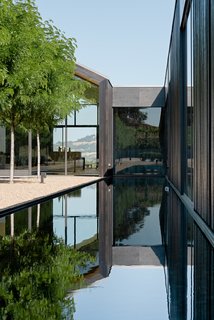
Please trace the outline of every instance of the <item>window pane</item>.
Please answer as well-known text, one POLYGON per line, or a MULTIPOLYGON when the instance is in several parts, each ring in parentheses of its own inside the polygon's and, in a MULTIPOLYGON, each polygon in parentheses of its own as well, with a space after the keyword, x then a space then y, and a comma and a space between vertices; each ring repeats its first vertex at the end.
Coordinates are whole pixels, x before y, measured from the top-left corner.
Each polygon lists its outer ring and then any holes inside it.
POLYGON ((53 132, 53 151, 62 151, 64 149, 65 145, 64 132, 64 128, 55 128, 53 132))
POLYGON ((74 121, 74 115, 72 112, 67 118, 67 125, 74 125, 75 124, 74 121))
POLYGON ((82 110, 76 111, 76 125, 97 125, 97 105, 86 105, 88 106, 84 106, 82 110))
POLYGON ((160 150, 159 133, 159 125, 161 108, 117 108, 115 111, 115 139, 114 143, 115 147, 116 172, 125 173, 159 173, 162 169, 162 155, 160 150))
POLYGON ((65 167, 65 128, 55 128, 53 131, 53 146, 49 156, 48 167, 45 169, 49 172, 53 172, 64 173, 65 167))
POLYGON ((97 170, 98 166, 97 143, 97 128, 77 128, 67 128, 67 137, 68 159, 68 171, 73 172, 77 172, 77 170, 83 170, 92 172, 97 170), (83 167, 85 162, 85 168, 83 167), (75 161, 73 160, 75 156, 75 161))

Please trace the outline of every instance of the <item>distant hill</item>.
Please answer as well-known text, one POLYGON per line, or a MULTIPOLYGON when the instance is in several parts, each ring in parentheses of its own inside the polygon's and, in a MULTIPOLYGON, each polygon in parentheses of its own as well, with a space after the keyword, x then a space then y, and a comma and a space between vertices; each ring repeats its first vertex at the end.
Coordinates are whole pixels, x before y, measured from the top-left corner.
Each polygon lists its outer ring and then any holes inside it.
POLYGON ((85 142, 88 141, 86 142, 96 141, 96 136, 94 135, 87 135, 86 137, 76 140, 76 142, 83 142, 81 141, 85 142))
MULTIPOLYGON (((94 135, 87 135, 87 136, 74 141, 68 141, 67 144, 68 149, 70 148, 71 151, 78 151, 82 153, 82 156, 86 158, 86 161, 88 161, 92 162, 96 161, 96 136, 94 135)), ((54 150, 58 150, 59 147, 62 147, 61 142, 59 141, 53 145, 54 149, 54 150)))

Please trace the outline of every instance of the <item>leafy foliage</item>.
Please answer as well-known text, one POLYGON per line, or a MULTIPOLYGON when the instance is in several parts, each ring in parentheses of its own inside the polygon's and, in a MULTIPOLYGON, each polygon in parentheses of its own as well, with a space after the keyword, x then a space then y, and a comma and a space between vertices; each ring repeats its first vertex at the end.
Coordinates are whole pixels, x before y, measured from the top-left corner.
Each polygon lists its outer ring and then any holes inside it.
POLYGON ((88 254, 78 252, 67 246, 60 240, 43 234, 40 232, 29 233, 25 232, 19 236, 13 238, 9 237, 2 238, 0 242, 0 256, 1 262, 0 271, 1 275, 0 290, 0 315, 1 319, 39 319, 66 319, 63 310, 70 314, 71 319, 74 311, 74 301, 66 298, 67 289, 73 289, 79 286, 83 280, 82 276, 79 271, 81 267, 87 264, 91 259, 88 254))
POLYGON ((66 38, 62 31, 56 28, 51 21, 43 22, 36 6, 34 0, 1 0, 0 7, 0 44, 1 48, 0 53, 0 122, 11 129, 11 175, 13 171, 14 159, 14 131, 19 126, 26 130, 34 130, 38 135, 42 130, 52 128, 58 121, 63 119, 74 110, 81 109, 80 99, 91 86, 86 82, 77 80, 74 75, 75 71, 75 58, 76 40, 73 38, 66 38))

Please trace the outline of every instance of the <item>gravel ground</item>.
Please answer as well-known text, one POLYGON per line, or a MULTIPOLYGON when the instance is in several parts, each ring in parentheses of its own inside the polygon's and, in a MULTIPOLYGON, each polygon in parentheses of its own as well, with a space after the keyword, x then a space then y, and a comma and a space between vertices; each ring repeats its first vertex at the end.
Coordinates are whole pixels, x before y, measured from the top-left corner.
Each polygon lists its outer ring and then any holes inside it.
POLYGON ((37 178, 31 179, 25 179, 17 181, 12 184, 4 181, 0 181, 0 211, 12 206, 18 205, 30 201, 41 198, 45 196, 52 195, 58 192, 71 189, 73 187, 82 185, 93 181, 95 182, 100 179, 99 177, 67 176, 53 176, 49 175, 44 179, 44 183, 40 183, 37 178))

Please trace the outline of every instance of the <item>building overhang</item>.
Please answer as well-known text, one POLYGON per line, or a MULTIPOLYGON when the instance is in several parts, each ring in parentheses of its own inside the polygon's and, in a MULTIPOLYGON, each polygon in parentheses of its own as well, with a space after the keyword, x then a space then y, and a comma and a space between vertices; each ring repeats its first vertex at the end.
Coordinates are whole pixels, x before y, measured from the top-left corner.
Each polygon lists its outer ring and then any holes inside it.
POLYGON ((114 87, 113 90, 113 107, 164 107, 165 101, 165 91, 164 87, 114 87))

